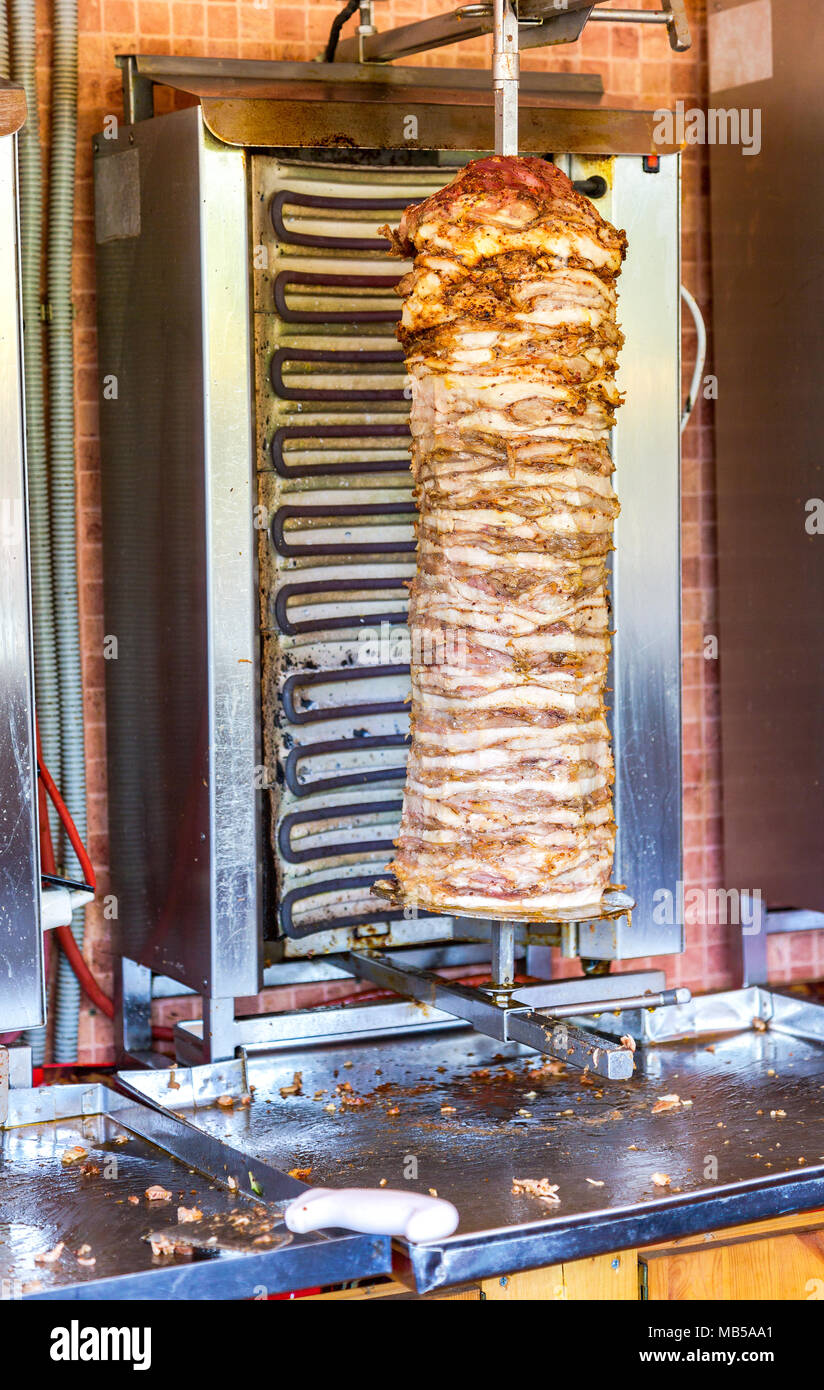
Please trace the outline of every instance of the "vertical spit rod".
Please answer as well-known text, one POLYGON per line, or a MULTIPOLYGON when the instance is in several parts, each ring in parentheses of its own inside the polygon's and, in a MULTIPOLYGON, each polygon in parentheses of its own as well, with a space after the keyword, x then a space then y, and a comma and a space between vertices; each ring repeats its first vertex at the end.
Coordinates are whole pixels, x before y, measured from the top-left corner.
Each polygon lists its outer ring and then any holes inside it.
POLYGON ((510 990, 514 987, 515 973, 515 922, 500 921, 492 924, 491 935, 491 972, 493 989, 510 990))
POLYGON ((519 36, 516 0, 494 0, 493 11, 493 45, 492 70, 495 111, 495 153, 503 155, 517 155, 518 149, 519 36))
MULTIPOLYGON (((493 0, 493 45, 492 70, 495 112, 495 153, 501 155, 518 155, 518 120, 519 38, 516 0, 493 0)), ((515 925, 511 922, 501 921, 493 924, 491 931, 491 971, 493 987, 509 992, 514 986, 515 966, 515 925)), ((505 1002, 505 993, 500 1002, 505 1002)))

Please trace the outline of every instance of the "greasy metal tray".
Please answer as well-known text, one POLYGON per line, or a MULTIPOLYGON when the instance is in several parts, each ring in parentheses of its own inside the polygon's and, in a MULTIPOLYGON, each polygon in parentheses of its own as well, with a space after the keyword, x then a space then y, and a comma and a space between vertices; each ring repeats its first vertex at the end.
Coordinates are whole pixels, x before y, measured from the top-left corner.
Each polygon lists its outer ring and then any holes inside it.
POLYGON ((305 1184, 242 1155, 170 1113, 136 1101, 100 1084, 66 1085, 11 1091, 7 1127, 0 1130, 0 1297, 32 1299, 161 1299, 247 1298, 385 1273, 391 1268, 391 1249, 387 1238, 342 1233, 296 1236, 277 1250, 155 1258, 143 1237, 152 1231, 186 1234, 177 1223, 177 1205, 200 1208, 205 1219, 266 1202, 280 1206, 305 1188, 305 1184), (61 1164, 63 1152, 82 1143, 94 1171, 61 1164), (170 1202, 147 1202, 145 1190, 156 1184, 172 1193, 170 1202), (56 1261, 38 1265, 35 1256, 54 1249, 61 1241, 66 1248, 56 1261), (78 1259, 82 1246, 91 1248, 78 1259))
MULTIPOLYGON (((413 1037, 302 1047, 175 1071, 172 1094, 167 1072, 132 1072, 121 1077, 133 1093, 185 1113, 193 1126, 276 1169, 307 1168, 311 1185, 411 1186, 420 1191, 434 1190, 457 1205, 461 1219, 457 1234, 436 1244, 403 1247, 419 1291, 653 1242, 824 1204, 824 1008, 759 988, 697 998, 691 1004, 642 1015, 655 1037, 638 1047, 636 1075, 628 1083, 611 1083, 571 1070, 540 1073, 541 1058, 516 1044, 503 1044, 468 1030, 439 1030, 413 1037), (546 1178, 558 1187, 559 1204, 512 1192, 513 1178, 546 1178), (217 1095, 245 1090, 254 1086, 253 1105, 227 1112, 215 1106, 217 1095), (658 1100, 675 1093, 682 1104, 653 1113, 658 1100), (286 1093, 300 1072, 300 1095, 286 1093), (665 1188, 652 1181, 655 1173, 669 1176, 665 1188)), ((641 1020, 627 1017, 609 1022, 624 1031, 641 1020)))
MULTIPOLYGON (((527 909, 518 910, 507 904, 507 911, 476 908, 469 917, 464 909, 442 907, 426 909, 429 916, 447 916, 456 920, 503 922, 540 927, 570 923, 595 922, 614 919, 625 915, 630 919, 637 902, 630 894, 616 887, 606 890, 598 902, 536 913, 527 909)), ((416 908, 416 900, 404 898, 396 878, 390 876, 377 879, 371 887, 372 894, 399 908, 416 908)))

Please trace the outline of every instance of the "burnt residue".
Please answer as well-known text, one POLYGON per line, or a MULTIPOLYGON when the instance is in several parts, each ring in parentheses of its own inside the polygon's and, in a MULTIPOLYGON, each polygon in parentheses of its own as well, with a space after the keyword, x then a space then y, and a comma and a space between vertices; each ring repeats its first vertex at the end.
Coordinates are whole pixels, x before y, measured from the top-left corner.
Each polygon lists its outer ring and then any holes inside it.
POLYGON ((406 1187, 434 1191, 458 1205, 463 1233, 589 1214, 594 1221, 617 1207, 637 1207, 686 1194, 713 1197, 719 1186, 795 1173, 823 1173, 821 1047, 769 1030, 637 1050, 634 1080, 617 1084, 471 1032, 453 1030, 383 1041, 307 1049, 248 1061, 256 1104, 223 1117, 212 1108, 192 1113, 194 1122, 246 1152, 286 1171, 298 1165, 311 1169, 312 1184, 406 1187), (561 1203, 549 1210, 533 1196, 511 1193, 513 1178, 544 1178, 557 1185, 561 1203), (303 1074, 302 1096, 281 1098, 279 1091, 298 1068, 303 1074), (676 1095, 679 1103, 653 1114, 662 1097, 676 1095), (665 1192, 651 1180, 656 1172, 671 1179, 665 1192))

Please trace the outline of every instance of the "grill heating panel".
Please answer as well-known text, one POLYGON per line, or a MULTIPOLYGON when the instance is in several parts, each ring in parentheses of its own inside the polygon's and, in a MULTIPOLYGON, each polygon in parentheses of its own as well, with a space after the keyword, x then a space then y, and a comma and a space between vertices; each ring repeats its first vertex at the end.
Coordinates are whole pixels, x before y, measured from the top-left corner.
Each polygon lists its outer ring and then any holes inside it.
POLYGON ((371 896, 370 885, 391 857, 400 815, 408 736, 409 663, 406 586, 414 573, 414 507, 409 470, 409 387, 394 330, 401 308, 393 287, 410 265, 390 262, 377 228, 448 180, 450 169, 351 168, 258 157, 253 162, 255 296, 263 723, 271 853, 279 889, 276 933, 285 936, 287 955, 338 950, 374 935, 391 944, 451 935, 451 919, 433 917, 419 926, 371 896))
MULTIPOLYGON (((351 165, 274 155, 251 158, 263 738, 271 856, 278 892, 263 925, 267 936, 284 935, 287 956, 340 950, 376 936, 385 945, 452 937, 453 919, 404 920, 371 896, 370 885, 387 865, 399 822, 408 735, 409 657, 406 587, 414 572, 414 506, 409 468, 409 387, 394 330, 401 308, 393 287, 410 264, 390 261, 377 228, 445 183, 467 156, 433 154, 427 167, 369 165, 354 151, 351 165)), ((664 161, 657 177, 646 173, 641 159, 555 158, 630 238, 618 314, 626 336, 618 382, 627 397, 612 441, 620 502, 611 588, 616 622, 612 667, 617 822, 616 881, 629 884, 638 904, 631 921, 594 923, 568 935, 568 953, 599 958, 630 958, 682 950, 682 924, 659 917, 662 892, 674 901, 681 875, 678 492, 678 159, 664 161)), ((460 935, 474 934, 472 924, 458 918, 460 935)))

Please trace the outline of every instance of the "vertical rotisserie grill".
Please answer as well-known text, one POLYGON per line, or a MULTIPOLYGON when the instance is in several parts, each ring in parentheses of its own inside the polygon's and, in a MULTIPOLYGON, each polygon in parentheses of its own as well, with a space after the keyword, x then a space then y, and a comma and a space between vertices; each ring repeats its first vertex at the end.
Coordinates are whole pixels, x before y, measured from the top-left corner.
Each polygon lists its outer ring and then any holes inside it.
MULTIPOLYGON (((656 917, 656 893, 674 890, 680 875, 678 693, 678 557, 677 158, 664 151, 654 178, 641 159, 651 140, 652 114, 570 109, 524 87, 523 150, 567 174, 605 220, 626 228, 631 249, 621 282, 621 390, 627 394, 611 442, 622 506, 609 573, 617 633, 610 659, 610 726, 615 745, 616 879, 630 885, 637 904, 630 923, 619 902, 590 920, 543 921, 507 928, 507 953, 489 949, 500 913, 407 912, 371 893, 397 837, 409 733, 410 640, 405 618, 415 559, 407 371, 394 331, 400 307, 380 227, 440 189, 494 139, 491 103, 459 74, 460 103, 406 90, 424 79, 405 70, 349 84, 350 105, 304 100, 293 83, 311 74, 239 68, 234 81, 265 101, 218 102, 135 123, 119 141, 99 141, 97 165, 99 299, 103 358, 119 363, 120 405, 102 412, 105 470, 106 632, 130 634, 109 674, 110 781, 122 817, 113 828, 128 1052, 146 1051, 152 973, 183 983, 204 997, 204 1020, 177 1029, 181 1047, 229 1057, 238 1044, 377 1025, 369 1008, 238 1018, 236 1002, 268 984, 327 979, 353 972, 407 995, 440 987, 409 973, 493 962, 498 982, 532 948, 531 971, 541 976, 549 943, 585 961, 627 960, 681 949, 681 926, 656 917), (386 128, 386 94, 419 122, 416 149, 386 128), (148 608, 141 597, 147 576, 160 576, 175 601, 148 608), (123 219, 122 182, 139 161, 139 177, 129 185, 141 205, 123 219), (171 653, 182 677, 164 679, 171 653), (233 125, 240 109, 259 124, 233 125)), ((478 1026, 543 1038, 541 1021, 454 994, 443 1005, 478 1026)), ((420 1009, 382 1004, 392 1025, 421 1027, 420 1009)), ((599 1061, 614 1076, 627 1059, 606 1053, 599 1061)), ((597 1045, 580 1042, 583 1065, 597 1045)))

